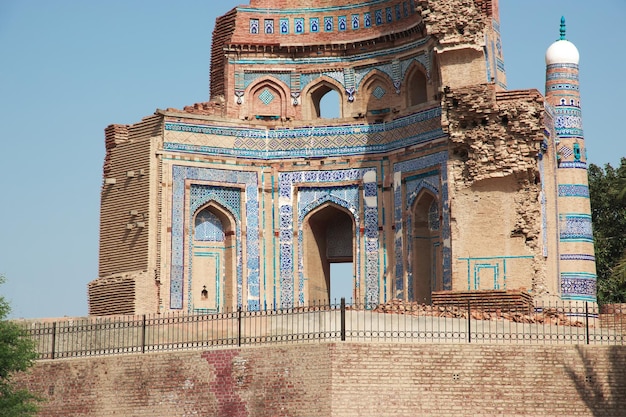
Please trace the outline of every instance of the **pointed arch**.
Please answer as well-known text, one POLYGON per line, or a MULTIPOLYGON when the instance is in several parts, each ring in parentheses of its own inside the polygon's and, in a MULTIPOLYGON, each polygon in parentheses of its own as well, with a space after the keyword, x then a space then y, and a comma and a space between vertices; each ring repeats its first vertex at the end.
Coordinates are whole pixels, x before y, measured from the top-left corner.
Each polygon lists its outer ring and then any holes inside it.
POLYGON ((273 77, 266 76, 257 80, 247 88, 245 95, 246 99, 246 116, 250 118, 256 118, 264 120, 269 120, 282 119, 290 115, 288 94, 289 88, 281 81, 273 77))
POLYGON ((381 118, 391 114, 393 110, 399 108, 401 104, 400 98, 396 92, 392 79, 385 73, 377 69, 372 69, 361 82, 358 95, 359 99, 358 103, 362 113, 367 115, 370 118, 381 118))
MULTIPOLYGON (((327 303, 331 301, 330 263, 354 262, 356 245, 355 238, 356 223, 353 213, 339 201, 332 201, 330 197, 311 204, 311 208, 303 215, 302 228, 302 236, 300 256, 302 267, 301 279, 304 283, 304 299, 310 302, 318 302, 327 303)), ((355 290, 353 281, 352 286, 354 296, 355 290)))
POLYGON ((429 97, 428 78, 425 69, 422 64, 417 61, 413 61, 413 62, 406 71, 404 79, 404 93, 407 107, 410 107, 422 104, 427 102, 429 97))
POLYGON ((321 103, 324 96, 332 91, 336 92, 338 96, 339 118, 345 117, 344 106, 346 99, 344 88, 339 82, 327 76, 321 76, 305 88, 302 93, 302 112, 304 120, 313 120, 321 118, 322 113, 321 108, 321 103))
POLYGON ((197 312, 211 312, 228 311, 234 309, 237 305, 238 293, 237 278, 240 267, 237 263, 238 233, 237 221, 234 215, 226 208, 215 200, 210 200, 195 211, 192 215, 191 243, 189 257, 189 296, 190 310, 197 312))
POLYGON ((412 300, 430 304, 432 299, 432 291, 443 290, 443 265, 442 244, 440 228, 441 209, 437 195, 427 188, 422 188, 414 200, 410 210, 410 227, 408 228, 410 247, 409 278, 409 296, 412 300))

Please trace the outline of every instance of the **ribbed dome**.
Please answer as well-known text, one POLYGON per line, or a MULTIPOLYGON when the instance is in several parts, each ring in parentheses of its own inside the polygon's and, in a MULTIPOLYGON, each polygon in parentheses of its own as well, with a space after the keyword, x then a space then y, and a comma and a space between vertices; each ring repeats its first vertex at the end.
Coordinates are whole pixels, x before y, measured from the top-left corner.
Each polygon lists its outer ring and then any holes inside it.
POLYGON ((546 56, 545 57, 547 65, 556 64, 579 64, 579 54, 578 50, 574 44, 566 40, 558 40, 551 45, 546 52, 546 56))

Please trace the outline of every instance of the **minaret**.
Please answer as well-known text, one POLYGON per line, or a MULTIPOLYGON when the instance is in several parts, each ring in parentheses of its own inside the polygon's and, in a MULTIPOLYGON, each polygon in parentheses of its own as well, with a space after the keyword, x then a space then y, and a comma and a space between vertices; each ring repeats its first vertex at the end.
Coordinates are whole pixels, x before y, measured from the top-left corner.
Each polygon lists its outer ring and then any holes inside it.
POLYGON ((549 47, 546 53, 546 100, 554 115, 554 145, 551 149, 556 149, 556 174, 558 194, 557 208, 558 212, 559 247, 559 286, 562 299, 596 301, 596 274, 588 180, 586 151, 582 126, 582 116, 580 102, 579 75, 579 53, 574 44, 566 40, 565 18, 561 17, 560 38, 549 47))

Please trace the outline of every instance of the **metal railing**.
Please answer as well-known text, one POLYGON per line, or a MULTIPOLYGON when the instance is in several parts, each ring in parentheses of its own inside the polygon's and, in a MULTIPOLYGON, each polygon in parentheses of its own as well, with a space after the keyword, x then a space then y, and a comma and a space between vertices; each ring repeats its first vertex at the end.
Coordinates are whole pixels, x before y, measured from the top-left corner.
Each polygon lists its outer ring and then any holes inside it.
POLYGON ((28 333, 36 342, 40 359, 47 359, 195 349, 207 349, 265 344, 297 343, 327 341, 465 343, 500 343, 543 344, 554 343, 626 345, 626 314, 600 314, 597 305, 579 302, 535 305, 524 308, 494 308, 467 303, 434 307, 415 303, 398 303, 370 309, 357 305, 346 305, 344 298, 340 303, 323 304, 263 311, 248 311, 241 309, 215 314, 183 314, 174 313, 149 315, 81 318, 51 322, 32 322, 26 324, 28 333))

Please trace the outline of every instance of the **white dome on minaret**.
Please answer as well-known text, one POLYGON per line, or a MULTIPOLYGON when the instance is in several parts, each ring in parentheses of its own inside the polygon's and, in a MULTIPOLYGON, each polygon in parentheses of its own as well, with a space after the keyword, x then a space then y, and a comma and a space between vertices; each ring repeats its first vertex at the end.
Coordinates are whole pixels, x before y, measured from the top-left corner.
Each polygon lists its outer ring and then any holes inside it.
POLYGON ((565 39, 565 20, 563 16, 561 19, 561 28, 560 30, 561 34, 560 39, 553 43, 548 49, 545 57, 547 65, 556 64, 578 64, 580 55, 575 45, 569 41, 565 39))

